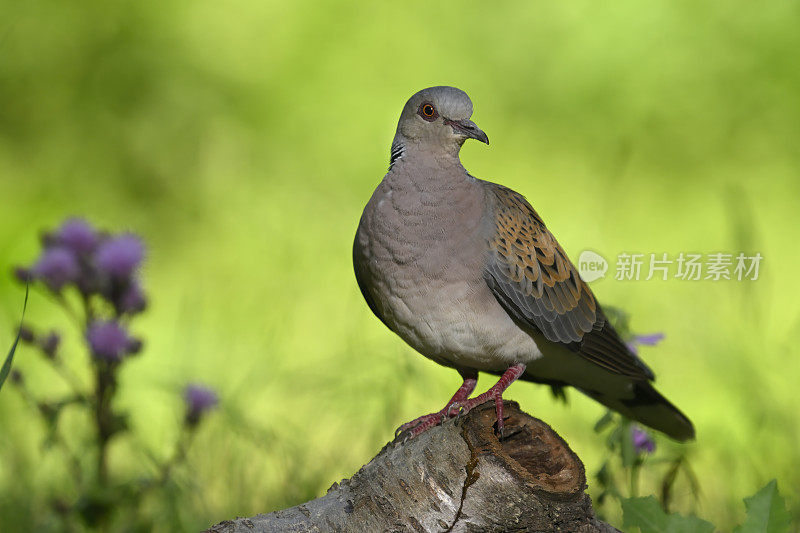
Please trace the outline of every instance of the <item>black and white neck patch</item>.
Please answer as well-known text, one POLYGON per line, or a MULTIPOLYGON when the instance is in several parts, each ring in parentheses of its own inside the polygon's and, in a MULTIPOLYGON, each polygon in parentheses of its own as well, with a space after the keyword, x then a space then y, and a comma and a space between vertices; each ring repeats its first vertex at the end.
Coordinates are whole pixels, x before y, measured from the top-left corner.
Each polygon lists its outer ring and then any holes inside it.
POLYGON ((404 153, 404 145, 400 143, 396 143, 392 145, 390 153, 390 163, 389 170, 391 170, 397 160, 401 159, 404 153))

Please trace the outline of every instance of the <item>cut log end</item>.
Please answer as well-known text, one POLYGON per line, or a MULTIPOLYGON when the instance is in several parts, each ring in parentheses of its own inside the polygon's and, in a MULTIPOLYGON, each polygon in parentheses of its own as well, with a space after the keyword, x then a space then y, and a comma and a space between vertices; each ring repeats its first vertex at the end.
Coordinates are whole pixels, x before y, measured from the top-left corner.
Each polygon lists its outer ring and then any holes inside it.
POLYGON ((495 411, 490 401, 479 406, 463 426, 463 434, 473 449, 480 449, 502 464, 508 472, 512 473, 521 481, 538 490, 566 499, 582 494, 586 487, 586 480, 584 466, 578 457, 568 446, 566 442, 545 423, 520 410, 517 402, 507 401, 505 405, 504 431, 502 437, 498 438, 495 433, 496 421, 495 411))

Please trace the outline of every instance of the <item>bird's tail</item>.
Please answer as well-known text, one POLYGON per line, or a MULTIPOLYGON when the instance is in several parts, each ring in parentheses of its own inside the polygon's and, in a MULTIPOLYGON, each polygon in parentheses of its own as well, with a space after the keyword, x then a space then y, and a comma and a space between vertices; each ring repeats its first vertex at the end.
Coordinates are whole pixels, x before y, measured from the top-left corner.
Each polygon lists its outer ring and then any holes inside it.
POLYGON ((649 427, 664 433, 675 440, 682 441, 693 439, 696 434, 692 423, 686 416, 663 396, 648 382, 638 381, 633 384, 633 398, 621 398, 581 389, 586 394, 609 408, 618 412, 649 427))

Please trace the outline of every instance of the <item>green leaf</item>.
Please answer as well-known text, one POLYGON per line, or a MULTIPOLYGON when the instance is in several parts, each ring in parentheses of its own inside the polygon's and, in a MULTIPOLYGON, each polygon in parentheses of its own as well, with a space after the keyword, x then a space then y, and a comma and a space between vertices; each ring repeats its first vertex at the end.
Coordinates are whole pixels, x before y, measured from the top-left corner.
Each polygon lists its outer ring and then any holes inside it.
POLYGON ((735 533, 781 533, 788 532, 790 527, 790 515, 786 510, 784 499, 778 493, 776 480, 774 479, 754 495, 744 500, 747 511, 747 517, 744 524, 735 529, 735 533))
POLYGON ((689 516, 685 516, 677 514, 670 514, 667 533, 713 533, 716 529, 713 524, 697 517, 689 516))
POLYGON ((620 440, 622 433, 622 429, 621 425, 616 425, 607 437, 606 440, 606 445, 611 451, 616 450, 618 445, 620 445, 620 440))
POLYGON ((22 327, 28 299, 29 291, 29 287, 26 283, 26 290, 21 320, 17 335, 15 340, 11 347, 0 372, 0 389, 1 389, 7 378, 10 373, 14 355, 20 339, 22 331, 22 327))
POLYGON ((657 501, 653 496, 647 496, 649 497, 624 499, 621 503, 623 514, 623 525, 626 527, 639 527, 642 533, 657 533, 666 531, 669 519, 668 515, 664 513, 657 501))
POLYGON ((605 414, 597 421, 594 427, 594 431, 598 433, 602 432, 609 425, 614 421, 614 416, 613 411, 607 410, 605 414))
POLYGON ((642 533, 713 533, 715 529, 712 524, 696 517, 687 517, 677 514, 665 514, 657 501, 652 495, 642 498, 632 498, 626 499, 621 502, 623 513, 623 524, 625 528, 638 527, 642 533))

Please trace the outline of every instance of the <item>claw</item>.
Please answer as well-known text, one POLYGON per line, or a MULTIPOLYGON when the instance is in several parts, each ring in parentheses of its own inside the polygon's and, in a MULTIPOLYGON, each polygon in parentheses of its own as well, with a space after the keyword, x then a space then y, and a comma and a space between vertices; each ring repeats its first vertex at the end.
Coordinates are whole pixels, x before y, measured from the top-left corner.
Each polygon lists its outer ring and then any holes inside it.
POLYGON ((415 419, 409 422, 405 423, 398 427, 395 431, 395 437, 396 439, 399 435, 408 430, 412 430, 424 422, 425 418, 432 415, 427 415, 415 419))
POLYGON ((460 402, 454 402, 447 407, 446 413, 445 413, 448 418, 451 418, 456 417, 460 415, 461 407, 460 402), (458 410, 454 413, 452 412, 455 407, 458 410))
POLYGON ((497 436, 498 440, 500 440, 504 439, 505 435, 505 431, 504 424, 502 420, 503 419, 498 419, 497 424, 497 436))
POLYGON ((431 427, 441 424, 445 420, 444 410, 441 411, 422 416, 414 420, 401 425, 395 432, 395 438, 396 438, 405 431, 409 430, 409 432, 405 440, 415 437, 431 427))

